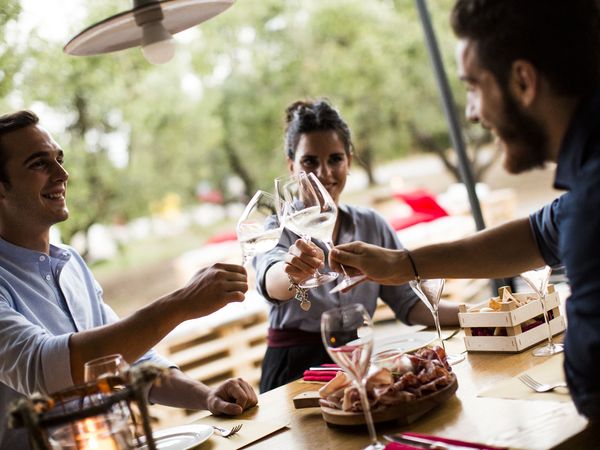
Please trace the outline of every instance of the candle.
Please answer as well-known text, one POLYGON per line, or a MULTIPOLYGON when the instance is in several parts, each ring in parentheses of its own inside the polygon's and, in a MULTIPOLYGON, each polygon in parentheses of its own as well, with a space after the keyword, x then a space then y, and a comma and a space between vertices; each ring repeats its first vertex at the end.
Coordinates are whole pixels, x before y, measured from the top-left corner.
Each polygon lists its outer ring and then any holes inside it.
POLYGON ((128 441, 128 435, 126 422, 111 415, 89 418, 64 426, 55 433, 54 432, 51 440, 58 444, 58 448, 65 450, 129 450, 131 447, 128 441))

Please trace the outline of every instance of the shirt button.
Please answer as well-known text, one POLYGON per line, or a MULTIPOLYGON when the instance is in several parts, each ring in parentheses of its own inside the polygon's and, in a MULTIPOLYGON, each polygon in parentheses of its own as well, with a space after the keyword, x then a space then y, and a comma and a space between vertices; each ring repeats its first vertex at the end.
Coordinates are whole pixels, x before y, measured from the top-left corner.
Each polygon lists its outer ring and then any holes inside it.
POLYGON ((51 275, 49 274, 48 273, 45 277, 46 280, 49 281, 51 280, 51 275))
POLYGON ((42 256, 39 257, 39 261, 43 261, 47 258, 46 257, 42 255, 42 256))

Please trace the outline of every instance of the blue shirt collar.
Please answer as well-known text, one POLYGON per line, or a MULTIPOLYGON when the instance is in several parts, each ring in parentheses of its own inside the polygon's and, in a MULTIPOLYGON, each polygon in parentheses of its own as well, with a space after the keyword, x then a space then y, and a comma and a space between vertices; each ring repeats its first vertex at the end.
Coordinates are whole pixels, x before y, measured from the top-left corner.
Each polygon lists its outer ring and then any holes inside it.
MULTIPOLYGON (((40 261, 40 257, 49 257, 45 253, 25 248, 11 243, 1 238, 0 239, 0 253, 11 259, 28 263, 36 262, 40 261)), ((49 253, 51 257, 65 260, 69 259, 71 255, 69 251, 63 248, 51 244, 49 253)))
POLYGON ((583 101, 578 107, 572 119, 569 127, 562 143, 557 162, 557 168, 554 183, 554 187, 558 189, 570 190, 577 177, 586 156, 587 149, 586 144, 591 134, 598 130, 598 119, 600 116, 600 88, 597 88, 589 98, 583 101))

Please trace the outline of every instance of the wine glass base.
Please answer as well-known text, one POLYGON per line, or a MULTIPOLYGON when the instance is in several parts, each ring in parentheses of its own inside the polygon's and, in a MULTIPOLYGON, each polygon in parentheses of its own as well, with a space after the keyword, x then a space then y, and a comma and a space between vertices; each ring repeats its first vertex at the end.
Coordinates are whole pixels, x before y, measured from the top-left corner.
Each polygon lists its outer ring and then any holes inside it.
POLYGON ((329 291, 330 295, 352 287, 365 280, 367 276, 361 275, 350 277, 345 277, 339 284, 329 291))
POLYGON ((459 363, 465 360, 465 355, 461 354, 446 354, 446 359, 447 361, 451 366, 459 363))
POLYGON ((385 449, 385 445, 379 442, 375 443, 373 443, 364 448, 363 450, 381 450, 385 449))
POLYGON ((554 343, 552 344, 548 344, 543 347, 536 349, 532 352, 534 356, 538 357, 542 357, 549 356, 560 353, 564 351, 564 346, 561 344, 554 343))
POLYGON ((324 273, 320 273, 312 277, 305 279, 298 285, 302 288, 309 289, 317 287, 328 283, 335 280, 340 275, 335 272, 328 272, 324 273))

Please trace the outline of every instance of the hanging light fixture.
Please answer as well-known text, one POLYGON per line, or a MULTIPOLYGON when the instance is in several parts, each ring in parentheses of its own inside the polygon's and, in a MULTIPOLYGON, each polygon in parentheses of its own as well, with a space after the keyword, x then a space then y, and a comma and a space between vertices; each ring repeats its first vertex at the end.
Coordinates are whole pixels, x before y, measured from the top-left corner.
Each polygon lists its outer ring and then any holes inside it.
POLYGON ((170 61, 175 52, 175 42, 172 35, 203 22, 219 14, 231 6, 236 0, 133 0, 133 9, 114 15, 87 28, 71 39, 64 47, 64 52, 71 55, 80 56, 89 56, 117 51, 137 46, 142 46, 142 52, 147 60, 154 64, 162 64, 170 61))

